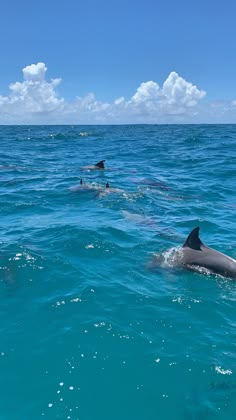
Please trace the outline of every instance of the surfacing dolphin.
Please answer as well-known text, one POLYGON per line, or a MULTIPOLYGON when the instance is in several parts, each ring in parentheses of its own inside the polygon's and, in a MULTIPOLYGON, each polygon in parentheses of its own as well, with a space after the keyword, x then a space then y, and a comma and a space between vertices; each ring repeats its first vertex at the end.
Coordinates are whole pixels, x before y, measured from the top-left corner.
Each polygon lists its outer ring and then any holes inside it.
POLYGON ((100 197, 110 194, 122 194, 126 192, 122 189, 110 187, 110 186, 109 182, 107 182, 104 189, 102 190, 101 191, 99 194, 100 197))
POLYGON ((77 192, 93 192, 98 193, 101 189, 101 187, 94 183, 84 183, 82 178, 81 180, 80 178, 80 183, 77 185, 70 187, 70 191, 77 192))
POLYGON ((236 279, 236 260, 222 253, 204 245, 199 237, 199 227, 195 227, 191 232, 185 242, 182 248, 182 264, 186 266, 191 269, 198 267, 204 267, 212 273, 219 274, 223 276, 232 278, 236 279))
POLYGON ((104 164, 105 160, 102 160, 97 163, 93 165, 87 166, 82 167, 83 170, 103 170, 105 169, 105 165, 104 164))
MULTIPOLYGON (((199 237, 199 227, 195 227, 188 236, 184 244, 180 249, 176 250, 176 255, 172 256, 172 264, 174 261, 174 265, 183 266, 194 271, 204 272, 203 268, 209 273, 221 275, 232 279, 236 279, 236 260, 222 253, 204 245, 199 237)), ((160 256, 156 256, 156 261, 155 265, 162 263, 164 258, 160 258, 160 256)))

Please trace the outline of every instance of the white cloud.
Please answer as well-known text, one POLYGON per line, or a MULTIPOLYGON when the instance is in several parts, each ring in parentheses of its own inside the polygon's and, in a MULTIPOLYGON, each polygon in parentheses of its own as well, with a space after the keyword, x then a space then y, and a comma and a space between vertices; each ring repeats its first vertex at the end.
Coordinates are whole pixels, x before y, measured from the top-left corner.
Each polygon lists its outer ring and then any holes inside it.
POLYGON ((39 82, 44 80, 47 69, 47 68, 44 63, 39 62, 38 64, 33 64, 24 68, 23 71, 24 79, 27 81, 39 81, 39 82))
MULTIPOLYGON (((61 81, 59 78, 46 81, 47 66, 42 62, 27 66, 23 70, 23 81, 10 84, 8 96, 0 96, 0 124, 24 124, 71 123, 75 124, 86 123, 90 124, 97 123, 160 123, 183 122, 208 122, 203 119, 207 116, 211 119, 216 116, 210 110, 211 106, 199 105, 206 92, 184 79, 175 72, 171 72, 163 84, 163 86, 159 86, 155 81, 142 82, 132 97, 127 99, 122 96, 109 103, 99 101, 92 92, 83 97, 77 96, 72 102, 66 102, 57 92, 57 88, 61 81)), ((220 106, 219 113, 221 117, 225 116, 226 107, 234 116, 236 101, 232 101, 226 106, 220 106)))
POLYGON ((149 82, 141 83, 136 92, 133 96, 130 101, 130 103, 139 104, 150 102, 154 102, 160 98, 160 88, 157 83, 156 83, 152 81, 147 81, 149 82))
POLYGON ((92 93, 90 93, 84 97, 77 97, 75 103, 75 110, 82 112, 83 111, 87 111, 95 113, 97 112, 104 111, 110 106, 108 103, 103 103, 97 100, 96 99, 94 94, 92 93))
POLYGON ((121 97, 117 98, 114 102, 115 105, 119 105, 125 101, 125 98, 124 97, 121 97))
POLYGON ((183 114, 187 112, 189 108, 194 107, 198 102, 201 99, 206 95, 206 92, 197 88, 197 87, 186 81, 175 72, 172 71, 164 83, 162 88, 156 83, 152 81, 149 81, 140 85, 135 94, 130 101, 130 106, 135 105, 136 109, 138 108, 139 112, 148 113, 153 116, 162 114, 163 116, 171 114, 176 115, 183 114))
POLYGON ((195 86, 185 80, 181 77, 175 72, 171 72, 165 82, 164 81, 162 92, 164 99, 168 105, 176 105, 181 104, 182 106, 191 107, 196 105, 198 101, 206 95, 206 91, 200 90, 195 86))
POLYGON ((21 122, 27 121, 31 119, 33 114, 57 112, 63 108, 64 100, 63 98, 58 98, 55 88, 59 85, 61 79, 53 79, 49 82, 45 80, 45 76, 47 69, 44 63, 39 63, 28 66, 23 69, 24 81, 12 83, 9 87, 11 93, 6 97, 0 96, 0 107, 1 115, 7 114, 9 121, 9 115, 12 119, 12 121, 21 122))

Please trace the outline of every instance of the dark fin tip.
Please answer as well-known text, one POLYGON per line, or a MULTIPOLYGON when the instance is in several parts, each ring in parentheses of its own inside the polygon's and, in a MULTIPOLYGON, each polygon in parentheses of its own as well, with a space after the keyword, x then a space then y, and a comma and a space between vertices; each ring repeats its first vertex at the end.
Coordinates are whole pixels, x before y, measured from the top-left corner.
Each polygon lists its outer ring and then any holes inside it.
POLYGON ((201 250, 201 247, 203 244, 200 239, 199 236, 199 232, 200 228, 198 227, 197 227, 193 229, 188 236, 183 246, 184 247, 188 247, 197 250, 201 250))
POLYGON ((102 160, 100 161, 94 165, 100 168, 104 168, 104 164, 105 160, 102 160))

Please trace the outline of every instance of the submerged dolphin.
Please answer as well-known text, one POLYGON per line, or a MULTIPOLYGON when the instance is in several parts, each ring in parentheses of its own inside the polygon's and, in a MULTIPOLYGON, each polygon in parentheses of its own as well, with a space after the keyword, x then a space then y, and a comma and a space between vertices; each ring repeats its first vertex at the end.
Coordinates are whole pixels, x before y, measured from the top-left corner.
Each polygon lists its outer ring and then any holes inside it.
POLYGON ((156 221, 152 218, 144 214, 132 213, 126 210, 122 210, 122 213, 125 219, 132 222, 143 225, 152 225, 152 226, 156 224, 156 221))
POLYGON ((181 250, 180 257, 180 263, 188 268, 195 270, 202 267, 208 270, 212 273, 219 274, 223 276, 236 279, 236 260, 222 253, 204 245, 199 237, 199 227, 195 227, 191 232, 187 238, 181 250))

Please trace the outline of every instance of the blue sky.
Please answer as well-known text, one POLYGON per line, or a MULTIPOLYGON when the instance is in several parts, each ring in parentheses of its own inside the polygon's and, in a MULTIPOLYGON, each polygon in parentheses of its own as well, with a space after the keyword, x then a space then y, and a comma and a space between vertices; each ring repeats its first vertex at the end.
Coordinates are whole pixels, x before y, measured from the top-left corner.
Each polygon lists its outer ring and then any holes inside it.
POLYGON ((236 3, 232 0, 219 1, 163 0, 59 0, 42 0, 38 2, 30 0, 9 0, 1 5, 0 27, 1 57, 0 88, 0 123, 39 123, 60 122, 64 123, 189 122, 236 122, 236 89, 235 85, 236 65, 235 43, 236 35, 236 3), (54 84, 50 79, 58 79, 54 84))

